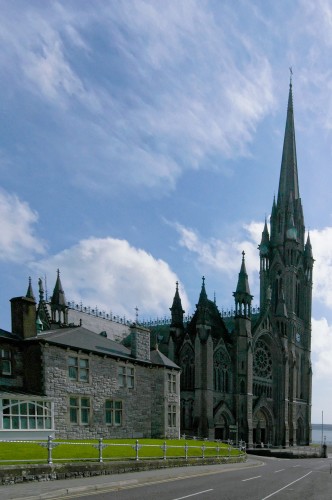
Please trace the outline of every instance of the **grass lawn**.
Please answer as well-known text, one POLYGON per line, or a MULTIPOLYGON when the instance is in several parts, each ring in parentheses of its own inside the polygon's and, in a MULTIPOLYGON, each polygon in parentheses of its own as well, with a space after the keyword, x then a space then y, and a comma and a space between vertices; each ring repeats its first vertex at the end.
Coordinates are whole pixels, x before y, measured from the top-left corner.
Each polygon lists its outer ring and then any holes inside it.
MULTIPOLYGON (((0 443, 0 465, 7 465, 21 463, 47 463, 48 456, 47 441, 41 443, 37 442, 24 442, 0 443)), ((202 457, 203 451, 201 446, 205 446, 204 453, 204 457, 215 456, 237 456, 240 450, 229 448, 226 444, 214 442, 194 440, 186 441, 183 438, 178 440, 166 440, 167 449, 166 454, 167 458, 185 457, 185 444, 189 445, 188 452, 188 457, 202 457)), ((82 441, 76 440, 71 441, 61 440, 53 440, 55 446, 52 451, 53 462, 69 462, 83 460, 87 461, 92 460, 98 461, 99 457, 98 440, 86 440, 82 441)), ((134 459, 136 458, 136 439, 115 439, 113 440, 103 440, 103 461, 134 459)), ((157 458, 163 458, 164 454, 163 447, 165 440, 149 439, 139 439, 137 443, 141 446, 138 453, 140 459, 157 458)))

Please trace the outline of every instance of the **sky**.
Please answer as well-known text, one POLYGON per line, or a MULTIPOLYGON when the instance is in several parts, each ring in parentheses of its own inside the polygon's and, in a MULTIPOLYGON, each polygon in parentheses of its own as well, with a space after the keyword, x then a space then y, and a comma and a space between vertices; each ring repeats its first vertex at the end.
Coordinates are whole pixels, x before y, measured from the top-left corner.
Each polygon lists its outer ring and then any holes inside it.
POLYGON ((209 299, 215 298, 219 309, 231 309, 242 257, 244 249, 254 306, 259 304, 259 258, 257 249, 265 217, 269 218, 273 200, 278 187, 291 66, 293 73, 293 93, 300 193, 315 260, 314 270, 312 336, 313 392, 312 421, 332 423, 332 205, 331 196, 332 174, 332 0, 251 0, 181 0, 93 0, 44 1, 40 0, 0 0, 0 174, 0 327, 10 331, 10 298, 26 294, 29 276, 37 297, 39 276, 43 279, 49 297, 52 293, 58 268, 67 299, 133 320, 137 306, 139 320, 169 316, 177 279, 186 315, 194 312, 204 275, 209 299))

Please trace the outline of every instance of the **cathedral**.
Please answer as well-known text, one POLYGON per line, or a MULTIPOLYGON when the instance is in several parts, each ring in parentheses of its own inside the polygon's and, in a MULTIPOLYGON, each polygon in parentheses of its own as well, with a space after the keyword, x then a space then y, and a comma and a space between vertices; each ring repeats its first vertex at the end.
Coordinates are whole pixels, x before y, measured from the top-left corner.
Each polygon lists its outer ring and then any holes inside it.
POLYGON ((249 447, 273 445, 291 446, 307 444, 311 441, 311 317, 313 257, 309 234, 305 237, 304 219, 299 189, 293 109, 292 82, 290 83, 286 123, 277 200, 273 200, 269 231, 266 220, 259 245, 260 273, 260 303, 259 312, 252 310, 252 298, 246 268, 244 251, 234 298, 234 316, 225 318, 221 315, 214 301, 208 299, 204 279, 195 312, 190 321, 185 322, 179 291, 177 285, 171 311, 171 323, 166 346, 168 357, 181 367, 181 433, 221 439, 244 440, 249 447))
POLYGON ((191 318, 185 318, 177 283, 172 305, 170 322, 152 325, 129 322, 101 312, 67 302, 58 272, 52 296, 49 300, 39 279, 39 303, 35 299, 30 280, 26 296, 11 299, 12 317, 12 332, 0 331, 0 436, 34 435, 53 432, 60 437, 81 439, 111 435, 118 437, 178 437, 182 435, 246 442, 248 446, 292 446, 309 444, 311 440, 311 318, 313 257, 309 234, 305 237, 304 218, 299 190, 293 108, 292 81, 290 83, 285 131, 277 200, 273 200, 269 229, 266 220, 259 245, 260 273, 260 309, 253 309, 244 251, 234 295, 234 315, 220 313, 215 301, 208 299, 204 277, 195 312, 191 318), (40 410, 45 418, 39 418, 40 410))

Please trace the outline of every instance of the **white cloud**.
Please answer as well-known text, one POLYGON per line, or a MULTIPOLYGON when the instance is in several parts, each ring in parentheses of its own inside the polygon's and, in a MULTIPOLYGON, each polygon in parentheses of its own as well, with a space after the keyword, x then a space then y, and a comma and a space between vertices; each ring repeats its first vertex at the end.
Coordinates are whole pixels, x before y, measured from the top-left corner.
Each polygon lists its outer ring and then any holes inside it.
POLYGON ((331 386, 332 366, 331 362, 332 356, 332 326, 324 316, 317 320, 312 317, 312 360, 313 376, 312 387, 313 385, 312 396, 313 409, 312 416, 312 421, 317 423, 321 421, 321 411, 324 411, 324 418, 325 422, 332 423, 332 414, 330 402, 332 395, 331 386))
POLYGON ((326 227, 321 230, 310 230, 310 238, 313 250, 313 256, 315 260, 313 274, 313 292, 314 298, 329 307, 332 307, 332 284, 331 280, 332 270, 332 227, 326 227))
MULTIPOLYGON (((210 5, 195 1, 158 3, 141 0, 137 2, 117 2, 117 8, 101 3, 91 6, 86 2, 79 15, 70 3, 53 4, 43 8, 28 4, 18 11, 13 4, 2 18, 1 40, 6 50, 1 63, 12 78, 12 83, 28 97, 29 92, 52 105, 48 108, 49 118, 65 130, 67 141, 56 154, 60 156, 60 163, 68 163, 68 173, 82 185, 102 189, 110 182, 128 186, 142 186, 162 190, 173 189, 176 181, 185 169, 211 168, 226 171, 222 161, 215 162, 211 159, 218 155, 227 159, 249 154, 248 148, 258 124, 274 106, 272 89, 273 82, 270 64, 259 43, 249 42, 232 22, 220 24, 210 5), (93 62, 95 58, 100 58, 100 52, 105 55, 102 77, 96 81, 93 62), (234 44, 242 49, 234 52, 234 44), (93 36, 97 27, 99 37, 93 36)), ((218 15, 223 17, 223 6, 218 15)))
POLYGON ((263 224, 258 222, 253 222, 248 225, 244 225, 242 229, 243 238, 221 240, 214 238, 203 239, 194 229, 188 228, 178 223, 173 224, 175 228, 180 236, 179 245, 197 256, 198 261, 198 265, 233 276, 239 271, 242 257, 240 253, 245 252, 246 267, 249 277, 250 283, 258 279, 255 276, 259 269, 259 262, 257 248, 263 228, 263 224))
MULTIPOLYGON (((61 278, 67 300, 78 302, 82 301, 85 306, 97 307, 101 310, 132 319, 135 317, 135 306, 139 308, 139 317, 147 319, 154 317, 168 315, 175 291, 175 282, 179 279, 165 261, 155 258, 144 250, 132 247, 127 241, 110 238, 98 239, 92 238, 81 241, 76 245, 53 256, 33 264, 34 272, 42 276, 47 273, 50 296, 54 287, 49 280, 53 275, 55 284, 55 269, 60 268, 61 278)), ((188 312, 188 301, 185 291, 181 288, 181 297, 184 309, 188 312)))
POLYGON ((332 366, 331 362, 332 356, 332 326, 328 322, 326 318, 323 317, 318 320, 312 318, 312 344, 313 366, 314 377, 318 379, 332 376, 332 366))
POLYGON ((16 262, 26 262, 37 254, 43 254, 45 250, 44 242, 34 234, 34 227, 38 220, 38 214, 30 208, 28 204, 22 201, 15 195, 6 193, 4 190, 0 190, 0 218, 1 222, 0 241, 0 260, 16 262))

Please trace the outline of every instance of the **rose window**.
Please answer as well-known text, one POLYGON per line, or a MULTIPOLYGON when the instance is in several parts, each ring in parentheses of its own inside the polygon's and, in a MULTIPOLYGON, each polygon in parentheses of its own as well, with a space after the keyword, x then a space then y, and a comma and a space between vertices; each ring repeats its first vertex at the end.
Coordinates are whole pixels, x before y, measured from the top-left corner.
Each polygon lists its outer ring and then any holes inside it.
POLYGON ((254 367, 254 374, 258 377, 272 379, 272 357, 267 345, 263 341, 259 340, 255 344, 254 367))

